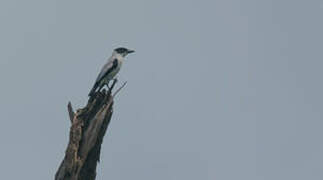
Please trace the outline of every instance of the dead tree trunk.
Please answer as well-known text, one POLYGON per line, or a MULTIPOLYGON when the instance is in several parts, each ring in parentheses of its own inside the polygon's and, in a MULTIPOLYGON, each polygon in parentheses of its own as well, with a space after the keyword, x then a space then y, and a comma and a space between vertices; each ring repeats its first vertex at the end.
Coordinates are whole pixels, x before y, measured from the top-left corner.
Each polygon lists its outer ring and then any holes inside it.
POLYGON ((115 79, 109 91, 98 92, 91 98, 89 100, 87 104, 84 108, 78 109, 75 114, 70 103, 68 105, 68 110, 70 119, 72 124, 70 129, 69 142, 65 154, 65 156, 55 176, 55 180, 95 180, 96 174, 96 167, 99 160, 102 141, 112 116, 113 110, 113 99, 116 94, 125 84, 125 82, 112 96, 111 91, 117 81, 115 79))

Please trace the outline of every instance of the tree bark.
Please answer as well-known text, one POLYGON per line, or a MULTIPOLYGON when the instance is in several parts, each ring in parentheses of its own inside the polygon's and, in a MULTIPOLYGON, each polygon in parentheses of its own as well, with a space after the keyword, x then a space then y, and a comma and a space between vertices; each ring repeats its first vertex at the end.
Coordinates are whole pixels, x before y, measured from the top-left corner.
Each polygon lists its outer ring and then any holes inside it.
POLYGON ((70 128, 69 142, 65 154, 65 156, 58 169, 55 176, 55 180, 95 180, 96 176, 96 169, 97 163, 100 159, 100 155, 101 145, 113 112, 113 99, 116 94, 125 84, 118 89, 114 95, 110 94, 116 82, 114 79, 112 86, 109 90, 95 93, 88 101, 87 105, 83 108, 77 110, 76 113, 73 111, 71 103, 68 104, 69 117, 72 124, 70 128))

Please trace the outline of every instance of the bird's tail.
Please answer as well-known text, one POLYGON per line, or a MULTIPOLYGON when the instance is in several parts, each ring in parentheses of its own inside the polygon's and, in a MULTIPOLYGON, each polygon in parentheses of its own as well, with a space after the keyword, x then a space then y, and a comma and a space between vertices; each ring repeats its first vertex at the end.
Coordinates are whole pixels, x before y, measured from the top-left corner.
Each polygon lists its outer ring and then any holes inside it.
POLYGON ((93 87, 88 95, 90 97, 92 97, 94 94, 99 84, 100 83, 95 83, 93 87))

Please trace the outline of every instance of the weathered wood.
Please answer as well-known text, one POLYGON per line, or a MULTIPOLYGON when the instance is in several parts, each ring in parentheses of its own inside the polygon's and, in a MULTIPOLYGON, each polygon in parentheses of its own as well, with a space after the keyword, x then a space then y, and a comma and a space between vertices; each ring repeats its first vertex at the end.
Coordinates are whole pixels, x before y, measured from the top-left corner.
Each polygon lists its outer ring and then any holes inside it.
MULTIPOLYGON (((96 176, 96 167, 100 157, 101 145, 113 112, 113 95, 111 95, 111 90, 94 93, 93 97, 89 99, 87 105, 83 108, 79 109, 74 113, 71 103, 68 104, 68 110, 71 123, 69 142, 65 154, 65 156, 55 176, 55 180, 94 180, 96 176)), ((116 81, 115 79, 110 89, 114 87, 116 81)))
POLYGON ((73 120, 75 114, 73 110, 71 102, 68 103, 68 107, 69 117, 72 124, 73 120))

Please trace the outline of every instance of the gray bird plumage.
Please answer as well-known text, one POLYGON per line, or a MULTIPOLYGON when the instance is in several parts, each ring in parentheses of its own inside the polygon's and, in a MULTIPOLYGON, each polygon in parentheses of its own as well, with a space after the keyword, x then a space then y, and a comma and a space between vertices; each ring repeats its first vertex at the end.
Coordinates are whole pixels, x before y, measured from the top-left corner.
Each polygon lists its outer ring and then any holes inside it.
POLYGON ((105 85, 109 86, 108 85, 108 84, 115 76, 119 71, 123 62, 125 56, 135 51, 124 48, 118 48, 114 50, 111 57, 109 58, 107 63, 103 66, 99 74, 96 79, 95 83, 89 94, 90 98, 97 90, 100 91, 103 87, 105 85))

